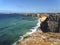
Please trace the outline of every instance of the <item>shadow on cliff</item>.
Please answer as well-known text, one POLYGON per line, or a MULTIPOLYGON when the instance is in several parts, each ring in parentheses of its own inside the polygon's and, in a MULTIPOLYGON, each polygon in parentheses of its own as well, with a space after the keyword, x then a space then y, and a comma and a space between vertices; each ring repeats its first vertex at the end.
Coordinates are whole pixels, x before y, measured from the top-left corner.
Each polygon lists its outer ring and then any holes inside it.
POLYGON ((43 22, 41 23, 41 27, 40 27, 43 32, 49 32, 48 23, 47 24, 48 18, 43 22))
POLYGON ((58 22, 58 27, 57 27, 55 32, 59 32, 60 34, 60 18, 58 22))
POLYGON ((44 32, 49 32, 60 33, 60 17, 52 15, 50 15, 45 21, 41 23, 40 29, 44 32))

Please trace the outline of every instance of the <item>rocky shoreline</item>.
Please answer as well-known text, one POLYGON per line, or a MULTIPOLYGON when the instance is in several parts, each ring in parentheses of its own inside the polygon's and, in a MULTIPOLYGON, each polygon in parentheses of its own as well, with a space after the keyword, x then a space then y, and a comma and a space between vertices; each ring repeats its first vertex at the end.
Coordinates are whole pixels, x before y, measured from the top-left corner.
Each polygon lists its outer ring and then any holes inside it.
POLYGON ((50 33, 52 32, 44 33, 40 31, 42 30, 37 30, 37 31, 31 34, 26 36, 21 40, 20 41, 18 40, 16 44, 17 45, 60 45, 60 33, 50 33))
POLYGON ((21 40, 20 38, 16 43, 16 45, 60 45, 60 14, 45 14, 39 15, 38 13, 38 17, 39 17, 41 22, 41 26, 39 27, 38 28, 35 32, 31 33, 30 35, 26 34, 22 37, 21 36, 21 40))

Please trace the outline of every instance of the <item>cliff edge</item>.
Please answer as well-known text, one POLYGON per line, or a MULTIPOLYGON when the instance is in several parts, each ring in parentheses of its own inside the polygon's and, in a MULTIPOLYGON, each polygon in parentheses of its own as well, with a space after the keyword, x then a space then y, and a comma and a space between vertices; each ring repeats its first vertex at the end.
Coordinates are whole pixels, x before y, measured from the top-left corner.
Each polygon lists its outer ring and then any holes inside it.
POLYGON ((22 40, 18 40, 16 44, 17 45, 60 45, 60 33, 50 33, 52 32, 44 33, 40 31, 42 30, 37 30, 37 31, 33 33, 30 35, 25 36, 22 40))
POLYGON ((37 14, 39 15, 37 16, 41 19, 39 20, 41 23, 42 24, 38 23, 40 24, 40 28, 39 26, 38 29, 34 32, 28 35, 29 34, 25 34, 25 35, 20 38, 22 39, 19 39, 16 43, 16 45, 60 45, 60 14, 50 14, 47 16, 46 14, 42 15, 37 14))

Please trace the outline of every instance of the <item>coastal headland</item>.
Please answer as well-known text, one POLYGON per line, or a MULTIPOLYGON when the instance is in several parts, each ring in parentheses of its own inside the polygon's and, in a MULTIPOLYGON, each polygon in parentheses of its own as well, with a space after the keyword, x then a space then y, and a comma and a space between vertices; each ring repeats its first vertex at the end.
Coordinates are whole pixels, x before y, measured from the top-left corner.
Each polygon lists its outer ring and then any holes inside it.
POLYGON ((16 42, 16 45, 60 45, 60 14, 58 13, 51 13, 49 14, 23 14, 26 16, 31 16, 38 17, 39 18, 41 23, 40 24, 40 28, 39 26, 37 30, 36 28, 36 31, 30 34, 31 35, 26 34, 16 42))

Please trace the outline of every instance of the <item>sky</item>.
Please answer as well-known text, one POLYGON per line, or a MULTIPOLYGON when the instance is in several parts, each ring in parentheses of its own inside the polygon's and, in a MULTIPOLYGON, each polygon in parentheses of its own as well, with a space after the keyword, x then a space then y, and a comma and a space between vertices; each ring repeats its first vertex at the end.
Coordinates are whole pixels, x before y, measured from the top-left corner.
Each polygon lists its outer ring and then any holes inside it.
POLYGON ((23 13, 56 13, 60 12, 60 0, 0 0, 0 12, 10 12, 23 13))

